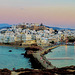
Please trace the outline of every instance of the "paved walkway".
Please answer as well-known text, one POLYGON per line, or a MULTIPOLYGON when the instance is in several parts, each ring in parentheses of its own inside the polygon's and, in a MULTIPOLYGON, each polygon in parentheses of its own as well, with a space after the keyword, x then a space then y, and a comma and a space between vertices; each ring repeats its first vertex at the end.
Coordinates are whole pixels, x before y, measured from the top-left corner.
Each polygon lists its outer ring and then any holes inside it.
POLYGON ((52 64, 45 59, 42 58, 44 57, 41 57, 39 53, 33 53, 33 57, 37 59, 42 66, 46 69, 53 69, 54 67, 52 64))

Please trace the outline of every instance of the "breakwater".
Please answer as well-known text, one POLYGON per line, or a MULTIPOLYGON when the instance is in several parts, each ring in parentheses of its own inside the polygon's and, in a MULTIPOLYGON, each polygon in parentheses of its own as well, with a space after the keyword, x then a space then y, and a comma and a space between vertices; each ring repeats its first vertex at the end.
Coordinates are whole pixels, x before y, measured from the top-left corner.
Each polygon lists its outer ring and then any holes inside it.
POLYGON ((58 45, 56 46, 52 46, 54 47, 47 48, 41 51, 37 51, 36 53, 32 53, 32 56, 30 58, 31 62, 33 65, 35 67, 39 69, 54 69, 56 67, 54 66, 48 61, 44 55, 45 54, 49 52, 50 50, 55 48, 59 46, 58 45))
POLYGON ((55 45, 57 46, 53 46, 45 49, 41 52, 41 55, 47 54, 48 52, 55 48, 61 46, 59 45, 55 45))

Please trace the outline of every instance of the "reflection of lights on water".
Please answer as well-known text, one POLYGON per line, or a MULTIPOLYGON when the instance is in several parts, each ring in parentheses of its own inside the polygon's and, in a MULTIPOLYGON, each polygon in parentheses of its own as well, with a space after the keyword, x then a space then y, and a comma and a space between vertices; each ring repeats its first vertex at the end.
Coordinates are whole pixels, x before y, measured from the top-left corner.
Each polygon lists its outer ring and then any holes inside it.
POLYGON ((75 52, 75 43, 74 45, 74 54, 75 52))
POLYGON ((65 49, 66 55, 67 57, 67 45, 65 45, 65 49))
POLYGON ((65 50, 67 53, 67 45, 65 45, 65 50))

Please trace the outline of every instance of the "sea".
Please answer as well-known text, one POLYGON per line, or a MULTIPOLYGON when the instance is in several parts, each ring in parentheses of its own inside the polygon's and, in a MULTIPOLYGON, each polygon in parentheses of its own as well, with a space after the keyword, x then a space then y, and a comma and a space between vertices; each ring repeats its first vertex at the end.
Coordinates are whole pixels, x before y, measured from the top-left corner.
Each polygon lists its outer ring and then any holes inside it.
POLYGON ((30 64, 29 58, 25 58, 24 55, 20 55, 23 53, 25 53, 25 48, 19 48, 7 46, 0 46, 0 69, 2 69, 6 68, 10 70, 13 70, 14 67, 16 69, 25 68, 23 69, 27 68, 31 69, 31 62, 30 64), (9 50, 12 50, 12 52, 9 52, 9 50))
POLYGON ((70 46, 64 45, 66 46, 60 46, 56 48, 51 50, 52 51, 45 55, 45 56, 48 60, 50 62, 52 62, 50 63, 58 68, 69 66, 70 66, 74 65, 75 67, 75 46, 70 46))

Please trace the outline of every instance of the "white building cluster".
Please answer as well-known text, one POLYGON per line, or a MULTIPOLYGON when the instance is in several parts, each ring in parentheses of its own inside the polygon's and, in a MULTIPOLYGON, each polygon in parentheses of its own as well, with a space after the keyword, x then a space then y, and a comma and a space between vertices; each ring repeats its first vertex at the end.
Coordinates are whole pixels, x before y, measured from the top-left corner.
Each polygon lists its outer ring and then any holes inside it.
MULTIPOLYGON (((51 44, 49 43, 53 41, 57 43, 58 41, 59 43, 62 37, 64 41, 65 40, 67 36, 75 36, 75 31, 66 30, 65 32, 65 30, 63 31, 59 30, 57 34, 55 34, 53 29, 51 28, 43 30, 37 30, 39 31, 33 30, 31 30, 27 28, 25 29, 17 27, 17 25, 12 25, 12 27, 7 29, 1 29, 0 32, 0 43, 8 43, 19 42, 17 41, 22 42, 22 45, 26 44, 30 44, 37 43, 38 45, 43 44, 48 45, 46 44, 51 44)), ((28 24, 25 26, 29 27, 27 26, 31 27, 33 25, 39 26, 39 24, 30 24, 32 25, 28 24)))

